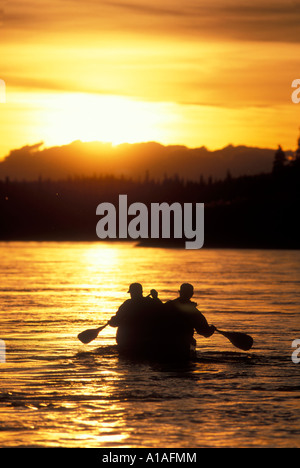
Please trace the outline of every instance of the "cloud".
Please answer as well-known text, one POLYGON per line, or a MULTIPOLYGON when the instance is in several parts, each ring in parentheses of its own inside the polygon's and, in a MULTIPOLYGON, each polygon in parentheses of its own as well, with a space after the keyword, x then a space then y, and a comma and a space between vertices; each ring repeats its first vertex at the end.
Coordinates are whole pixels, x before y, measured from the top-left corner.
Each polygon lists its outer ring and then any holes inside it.
POLYGON ((277 0, 277 2, 261 1, 257 1, 246 5, 239 2, 235 2, 229 5, 220 5, 216 13, 216 22, 215 26, 219 25, 221 30, 225 35, 240 39, 264 41, 289 42, 299 42, 300 5, 300 1, 277 0))
MULTIPOLYGON (((13 74, 5 73, 5 79, 6 83, 9 83, 9 88, 14 88, 39 91, 64 92, 73 93, 86 93, 98 95, 117 95, 119 91, 115 89, 111 88, 104 88, 92 86, 85 86, 80 84, 66 79, 64 81, 61 77, 56 77, 56 79, 46 79, 42 77, 32 76, 27 76, 20 74, 19 75, 13 74)), ((126 94, 123 90, 121 95, 125 96, 126 94)))
POLYGON ((19 0, 5 4, 5 28, 13 30, 25 30, 33 35, 34 31, 69 33, 86 34, 98 32, 100 36, 105 33, 118 31, 125 33, 144 35, 183 35, 190 38, 215 39, 235 39, 251 41, 299 42, 300 1, 279 0, 271 2, 266 0, 253 0, 251 4, 241 4, 241 0, 185 0, 166 0, 163 4, 157 0, 119 1, 72 0, 32 1, 19 0))
MULTIPOLYGON (((183 12, 180 8, 175 9, 170 7, 171 8, 163 8, 160 6, 153 6, 153 2, 149 3, 144 3, 140 1, 139 3, 120 2, 110 1, 105 1, 101 3, 113 8, 127 10, 131 12, 143 15, 157 16, 182 16, 183 12)), ((159 2, 158 5, 162 5, 159 2)))

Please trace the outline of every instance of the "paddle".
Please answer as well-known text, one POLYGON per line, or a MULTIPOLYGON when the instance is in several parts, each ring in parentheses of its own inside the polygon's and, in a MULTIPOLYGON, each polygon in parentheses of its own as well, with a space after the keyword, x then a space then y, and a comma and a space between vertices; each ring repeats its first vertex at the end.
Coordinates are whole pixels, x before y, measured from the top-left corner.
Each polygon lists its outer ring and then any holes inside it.
POLYGON ((87 344, 92 341, 98 336, 99 332, 103 330, 108 324, 108 321, 105 325, 95 329, 88 329, 78 334, 78 338, 82 343, 87 344))
POLYGON ((244 333, 238 332, 230 332, 222 331, 218 329, 216 329, 216 331, 224 336, 236 347, 245 351, 249 350, 252 347, 253 343, 253 339, 251 336, 244 333))

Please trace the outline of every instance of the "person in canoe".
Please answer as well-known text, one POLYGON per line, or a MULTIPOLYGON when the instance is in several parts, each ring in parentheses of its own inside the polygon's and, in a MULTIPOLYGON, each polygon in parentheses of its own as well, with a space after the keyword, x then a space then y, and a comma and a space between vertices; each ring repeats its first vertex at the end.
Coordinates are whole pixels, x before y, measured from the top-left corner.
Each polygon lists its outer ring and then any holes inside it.
POLYGON ((116 337, 117 344, 120 352, 124 354, 133 354, 137 355, 142 354, 152 348, 155 330, 162 305, 156 290, 152 290, 149 296, 143 297, 143 289, 141 283, 132 283, 129 288, 128 292, 132 298, 125 301, 119 308, 116 314, 109 320, 109 325, 113 327, 118 327, 116 337))
POLYGON ((169 332, 164 334, 164 342, 166 346, 172 347, 176 348, 178 353, 184 355, 188 353, 190 347, 196 344, 194 337, 193 339, 194 329, 199 334, 207 338, 213 335, 216 329, 215 325, 209 325, 205 317, 197 308, 197 304, 191 300, 194 293, 194 289, 192 285, 188 283, 184 283, 180 286, 179 297, 174 300, 170 300, 164 304, 164 313, 165 329, 169 332))

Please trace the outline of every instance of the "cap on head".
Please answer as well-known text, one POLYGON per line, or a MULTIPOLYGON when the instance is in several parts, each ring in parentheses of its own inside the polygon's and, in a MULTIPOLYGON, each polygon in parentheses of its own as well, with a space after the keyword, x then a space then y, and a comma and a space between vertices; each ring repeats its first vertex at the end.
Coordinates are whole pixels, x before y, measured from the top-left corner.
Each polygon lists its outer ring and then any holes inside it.
POLYGON ((134 283, 130 284, 129 288, 128 293, 139 294, 139 295, 143 293, 143 289, 141 284, 139 283, 134 283))
POLYGON ((194 289, 192 285, 188 283, 183 283, 180 287, 180 296, 183 297, 191 298, 192 297, 194 293, 194 289))

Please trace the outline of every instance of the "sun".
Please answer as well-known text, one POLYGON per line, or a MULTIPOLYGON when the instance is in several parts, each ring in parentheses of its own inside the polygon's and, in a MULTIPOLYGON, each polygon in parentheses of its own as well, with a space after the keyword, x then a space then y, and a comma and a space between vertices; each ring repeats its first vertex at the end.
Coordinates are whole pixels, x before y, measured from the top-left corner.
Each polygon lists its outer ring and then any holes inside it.
POLYGON ((64 94, 44 96, 40 98, 40 110, 37 124, 40 128, 40 133, 43 137, 43 141, 48 145, 56 145, 67 144, 75 140, 110 142, 114 145, 126 142, 131 143, 146 141, 164 141, 163 123, 167 119, 166 112, 160 108, 158 104, 135 100, 120 96, 108 95, 97 95, 81 93, 68 93, 64 94))

